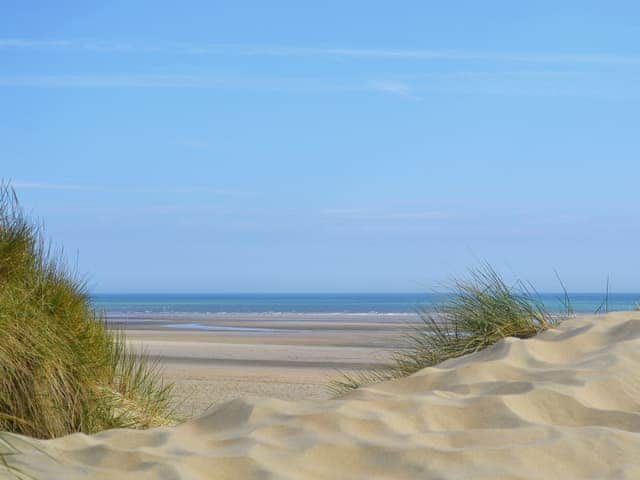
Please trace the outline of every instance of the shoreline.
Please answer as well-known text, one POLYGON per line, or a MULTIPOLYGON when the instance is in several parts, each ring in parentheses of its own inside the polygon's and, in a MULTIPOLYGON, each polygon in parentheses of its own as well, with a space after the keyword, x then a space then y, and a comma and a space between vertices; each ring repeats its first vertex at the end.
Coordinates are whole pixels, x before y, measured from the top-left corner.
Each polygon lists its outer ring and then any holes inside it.
POLYGON ((109 326, 129 330, 198 330, 197 325, 204 331, 218 328, 222 331, 238 329, 242 331, 248 329, 256 329, 259 334, 261 329, 269 329, 262 332, 267 334, 271 331, 294 330, 300 333, 308 331, 344 331, 395 330, 412 327, 421 323, 419 314, 364 314, 284 313, 277 315, 261 313, 234 313, 228 314, 216 313, 210 314, 200 313, 196 314, 183 312, 178 314, 172 313, 155 313, 128 315, 112 314, 106 315, 106 321, 109 326))

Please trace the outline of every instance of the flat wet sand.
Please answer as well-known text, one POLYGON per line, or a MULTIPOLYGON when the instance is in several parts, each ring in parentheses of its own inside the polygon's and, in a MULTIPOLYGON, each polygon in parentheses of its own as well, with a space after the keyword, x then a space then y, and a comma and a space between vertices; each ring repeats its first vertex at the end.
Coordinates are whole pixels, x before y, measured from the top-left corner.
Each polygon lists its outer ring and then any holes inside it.
POLYGON ((391 352, 403 346, 402 332, 408 333, 420 320, 416 315, 364 314, 138 314, 109 317, 111 326, 125 330, 128 341, 134 348, 142 348, 163 366, 166 380, 174 383, 179 413, 188 417, 200 415, 208 409, 225 401, 246 396, 263 396, 286 400, 313 399, 327 399, 333 395, 328 386, 331 381, 344 375, 389 364, 391 352))

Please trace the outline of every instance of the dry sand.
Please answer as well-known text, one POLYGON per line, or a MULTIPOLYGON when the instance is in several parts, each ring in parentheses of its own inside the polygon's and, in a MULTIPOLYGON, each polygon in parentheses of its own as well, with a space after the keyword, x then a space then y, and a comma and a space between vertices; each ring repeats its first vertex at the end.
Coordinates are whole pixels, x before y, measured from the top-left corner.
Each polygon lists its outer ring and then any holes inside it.
MULTIPOLYGON (((6 457, 11 465, 35 478, 84 479, 328 479, 546 479, 640 479, 640 313, 623 312, 599 317, 575 318, 530 340, 506 339, 484 351, 423 370, 410 377, 363 388, 339 399, 289 401, 271 398, 243 398, 220 404, 204 415, 178 426, 147 431, 113 430, 90 436, 78 434, 51 441, 36 441, 6 434, 2 437, 12 443, 13 454, 6 457)), ((195 355, 203 353, 194 346, 195 355)))

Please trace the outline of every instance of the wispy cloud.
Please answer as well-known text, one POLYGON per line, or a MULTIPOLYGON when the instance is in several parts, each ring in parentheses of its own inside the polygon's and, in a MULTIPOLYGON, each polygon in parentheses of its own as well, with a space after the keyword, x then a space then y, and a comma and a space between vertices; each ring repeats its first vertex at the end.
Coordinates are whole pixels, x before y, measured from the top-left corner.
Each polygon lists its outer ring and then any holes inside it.
POLYGON ((67 75, 63 74, 49 75, 0 75, 0 87, 64 88, 172 88, 240 90, 303 92, 316 91, 370 91, 370 87, 360 80, 354 80, 346 81, 327 78, 272 76, 262 76, 183 75, 139 74, 120 73, 116 74, 93 74, 67 75))
POLYGON ((405 60, 446 60, 533 63, 612 64, 640 64, 640 55, 613 52, 603 53, 577 52, 509 52, 437 49, 360 48, 346 47, 321 48, 315 47, 297 47, 261 44, 230 44, 144 43, 83 40, 56 39, 0 38, 0 49, 25 50, 53 50, 85 51, 97 53, 125 53, 136 54, 155 53, 193 55, 301 56, 320 56, 346 58, 371 58, 405 60))
POLYGON ((137 53, 152 52, 159 52, 168 51, 167 47, 151 46, 145 46, 141 44, 136 44, 107 41, 103 42, 99 41, 80 41, 76 40, 44 39, 10 38, 0 38, 0 49, 29 50, 73 50, 110 53, 125 52, 137 53))
MULTIPOLYGON (((90 75, 0 75, 0 87, 41 88, 140 88, 193 89, 244 90, 276 92, 280 91, 293 92, 375 92, 415 99, 419 98, 412 94, 409 86, 397 81, 376 81, 370 82, 359 79, 340 80, 327 78, 273 77, 232 77, 201 75, 154 75, 134 74, 90 75)), ((183 142, 194 148, 202 149, 204 145, 193 142, 183 142)))
POLYGON ((156 75, 134 74, 105 74, 99 75, 86 74, 82 75, 0 75, 0 86, 42 87, 87 88, 116 88, 123 87, 146 88, 212 88, 224 86, 224 82, 214 77, 202 77, 183 75, 156 75))
POLYGON ((48 40, 0 38, 0 53, 9 50, 138 54, 240 55, 343 58, 375 58, 389 60, 376 63, 384 71, 358 73, 332 70, 315 76, 200 73, 181 74, 174 70, 167 74, 157 73, 131 72, 27 74, 11 73, 0 74, 0 88, 88 88, 208 89, 233 92, 250 91, 254 92, 382 94, 410 100, 419 100, 433 94, 516 96, 639 98, 640 56, 613 54, 576 54, 516 52, 466 51, 458 50, 331 48, 294 47, 265 45, 217 44, 153 44, 52 39, 48 40), (444 65, 418 61, 396 69, 394 59, 418 60, 445 59, 458 61, 444 65), (622 75, 620 67, 605 69, 606 64, 623 64, 627 67, 622 75))
POLYGON ((60 48, 71 47, 70 42, 59 40, 34 40, 19 38, 0 38, 0 48, 9 49, 29 49, 52 48, 60 48))
POLYGON ((372 90, 383 93, 388 94, 399 96, 416 100, 421 99, 412 92, 412 88, 407 84, 402 82, 396 81, 390 81, 386 80, 384 81, 374 81, 370 82, 370 86, 372 90))
POLYGON ((81 185, 73 184, 60 184, 37 182, 14 181, 9 184, 15 188, 25 189, 48 190, 68 190, 66 191, 75 190, 81 191, 84 190, 91 190, 95 188, 81 185))
POLYGON ((251 195, 250 192, 201 186, 165 187, 122 187, 116 186, 94 185, 63 183, 57 183, 26 181, 19 180, 10 182, 12 186, 17 189, 34 190, 57 190, 70 192, 70 191, 106 193, 121 193, 144 194, 160 193, 173 194, 208 194, 228 196, 242 196, 251 195))
POLYGON ((345 209, 325 209, 320 212, 322 217, 338 220, 361 221, 381 220, 388 221, 398 221, 431 220, 447 218, 451 216, 450 212, 435 210, 397 210, 375 209, 343 208, 345 209))
POLYGON ((408 84, 397 80, 384 80, 364 81, 357 79, 346 81, 316 78, 268 77, 253 77, 248 78, 213 76, 121 74, 108 75, 0 75, 0 87, 63 88, 169 88, 241 90, 303 92, 318 92, 322 91, 333 92, 376 92, 413 99, 419 99, 408 84))
POLYGON ((636 82, 639 74, 632 72, 624 77, 597 75, 587 72, 543 73, 485 72, 433 72, 425 74, 401 75, 372 80, 358 77, 342 78, 261 77, 257 76, 236 77, 185 75, 104 74, 100 75, 0 75, 0 88, 69 88, 82 89, 111 88, 172 89, 204 89, 234 92, 248 91, 278 93, 366 94, 377 93, 413 100, 420 100, 426 96, 435 94, 458 95, 533 96, 568 97, 595 97, 636 99, 640 97, 640 83, 636 82))

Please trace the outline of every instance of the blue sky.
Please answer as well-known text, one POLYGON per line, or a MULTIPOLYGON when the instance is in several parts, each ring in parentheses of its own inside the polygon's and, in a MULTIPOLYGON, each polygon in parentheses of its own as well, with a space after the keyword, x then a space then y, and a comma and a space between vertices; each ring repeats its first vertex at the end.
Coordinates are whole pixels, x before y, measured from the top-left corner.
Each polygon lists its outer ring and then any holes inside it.
POLYGON ((540 290, 557 290, 554 268, 573 291, 601 291, 609 274, 614 291, 638 291, 640 220, 638 138, 640 123, 640 5, 636 2, 425 2, 281 2, 164 2, 10 1, 0 3, 0 176, 11 179, 26 209, 46 223, 48 235, 62 245, 96 292, 169 291, 177 292, 414 291, 431 289, 484 258, 504 272, 532 280, 540 290))

